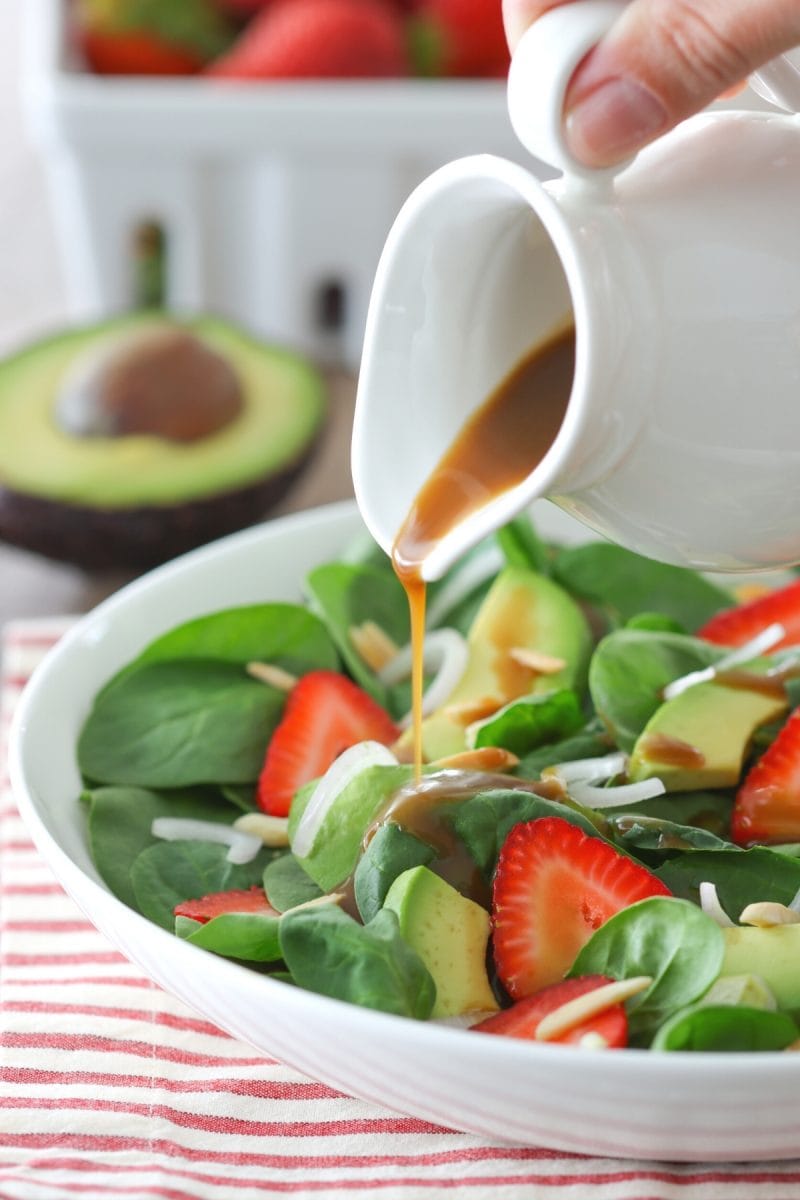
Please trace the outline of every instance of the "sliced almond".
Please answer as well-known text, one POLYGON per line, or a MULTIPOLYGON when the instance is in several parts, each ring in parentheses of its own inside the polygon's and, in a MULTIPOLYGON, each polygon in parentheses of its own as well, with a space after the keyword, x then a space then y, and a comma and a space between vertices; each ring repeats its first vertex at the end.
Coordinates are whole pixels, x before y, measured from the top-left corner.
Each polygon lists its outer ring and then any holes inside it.
POLYGON ((608 1041, 600 1034, 595 1031, 590 1031, 583 1035, 578 1043, 582 1048, 596 1050, 607 1049, 609 1045, 608 1041))
POLYGON ((278 690, 286 692, 291 691, 298 682, 298 678, 286 670, 275 664, 253 661, 248 663, 246 668, 248 675, 278 690))
POLYGON ((232 823, 235 829, 252 835, 260 839, 264 845, 271 847, 281 847, 289 845, 288 827, 288 818, 278 817, 259 812, 249 812, 239 817, 232 823))
POLYGON ((748 905, 742 912, 739 918, 740 924, 764 928, 796 924, 800 923, 800 914, 787 906, 774 902, 759 902, 748 905))
POLYGON ((597 988, 565 1003, 544 1017, 537 1027, 535 1036, 536 1040, 549 1041, 561 1036, 593 1017, 600 1014, 647 989, 653 982, 652 977, 642 976, 610 983, 597 988))
POLYGON ((492 772, 500 772, 512 770, 520 761, 518 757, 511 752, 500 747, 483 747, 478 749, 466 751, 436 760, 435 765, 436 769, 453 769, 492 772))
POLYGON ((508 652, 509 656, 518 664, 542 675, 555 674, 564 669, 568 665, 564 659, 553 656, 525 647, 512 647, 508 652))
POLYGON ((359 655, 370 669, 376 672, 380 671, 398 654, 399 648, 390 636, 375 622, 370 619, 361 624, 351 626, 348 631, 349 640, 359 655))
POLYGON ((283 915, 287 913, 292 913, 307 909, 314 909, 329 904, 333 904, 340 905, 345 898, 344 893, 331 893, 305 901, 286 910, 283 915))
POLYGON ((483 720, 493 715, 504 704, 500 698, 492 696, 484 696, 472 701, 467 701, 457 704, 447 705, 443 710, 446 716, 466 727, 474 722, 483 720))

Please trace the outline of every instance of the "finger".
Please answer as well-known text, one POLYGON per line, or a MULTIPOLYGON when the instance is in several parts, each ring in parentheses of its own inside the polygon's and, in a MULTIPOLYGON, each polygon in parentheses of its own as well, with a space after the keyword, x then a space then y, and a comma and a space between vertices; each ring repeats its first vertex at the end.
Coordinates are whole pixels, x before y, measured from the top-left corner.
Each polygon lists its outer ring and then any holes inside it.
POLYGON ((588 55, 575 74, 566 97, 567 139, 572 154, 590 166, 604 166, 619 162, 691 114, 697 112, 769 60, 800 42, 800 3, 796 0, 633 0, 607 37, 588 55))

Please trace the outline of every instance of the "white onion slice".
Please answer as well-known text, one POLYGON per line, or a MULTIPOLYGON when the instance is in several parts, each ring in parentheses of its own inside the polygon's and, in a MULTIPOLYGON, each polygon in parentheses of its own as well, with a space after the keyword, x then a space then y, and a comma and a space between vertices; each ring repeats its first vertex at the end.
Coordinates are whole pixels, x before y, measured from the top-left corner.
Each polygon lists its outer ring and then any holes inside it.
POLYGON ((600 783, 622 773, 627 769, 628 757, 622 752, 614 752, 600 757, 593 757, 556 764, 546 768, 542 773, 543 777, 555 777, 565 784, 576 782, 587 783, 600 783))
POLYGON ((437 592, 427 608, 426 627, 433 628, 462 600, 481 584, 498 573, 505 564, 504 556, 496 544, 490 544, 481 552, 467 559, 461 567, 454 571, 437 592))
POLYGON ((800 912, 800 888, 797 892, 787 906, 787 907, 796 912, 800 912))
POLYGON ((193 840, 227 844, 230 848, 226 857, 229 862, 239 865, 252 861, 257 855, 263 844, 261 839, 225 824, 189 818, 160 817, 153 820, 151 827, 152 836, 165 840, 193 840))
POLYGON ((785 629, 781 624, 774 623, 759 632, 754 638, 733 650, 718 660, 716 664, 690 673, 672 681, 663 689, 663 700, 671 700, 694 685, 714 679, 716 675, 759 656, 778 644, 785 636, 785 629))
POLYGON ((597 787, 582 781, 571 783, 568 788, 570 797, 579 803, 595 809, 605 809, 626 806, 664 794, 666 789, 661 779, 654 778, 609 788, 597 787))
POLYGON ((700 905, 703 911, 715 921, 721 928, 734 928, 735 924, 723 909, 718 897, 716 886, 711 882, 700 882, 699 890, 700 905))
POLYGON ((398 760, 389 748, 375 741, 365 741, 350 747, 337 757, 318 782, 297 826, 291 844, 292 852, 300 858, 307 856, 314 844, 318 832, 327 813, 342 791, 362 772, 374 766, 398 766, 398 760))
MULTIPOLYGON (((466 639, 456 629, 442 628, 426 633, 424 645, 424 660, 426 668, 437 672, 422 698, 422 713, 425 717, 443 705, 461 680, 469 659, 469 649, 466 639)), ((412 653, 410 645, 405 645, 377 675, 384 684, 391 685, 409 677, 412 669, 412 653)), ((402 727, 409 723, 409 713, 399 722, 402 727)))

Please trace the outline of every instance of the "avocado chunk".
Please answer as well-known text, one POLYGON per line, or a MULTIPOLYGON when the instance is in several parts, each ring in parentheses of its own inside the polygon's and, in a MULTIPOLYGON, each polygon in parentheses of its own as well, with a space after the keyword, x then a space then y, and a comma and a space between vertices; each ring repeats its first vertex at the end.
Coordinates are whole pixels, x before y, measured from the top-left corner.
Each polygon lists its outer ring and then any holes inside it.
POLYGON ((308 362, 293 353, 261 343, 233 325, 208 316, 182 320, 142 312, 65 333, 37 343, 0 362, 0 538, 33 551, 92 568, 143 568, 258 520, 286 490, 308 462, 322 426, 325 405, 322 378, 308 362))
POLYGON ((499 1007, 489 983, 486 966, 486 952, 490 928, 489 915, 483 908, 462 895, 427 867, 419 866, 403 872, 390 887, 383 906, 397 915, 401 936, 419 955, 436 983, 436 998, 432 1016, 441 1018, 469 1013, 494 1011, 499 1007))
POLYGON ((788 699, 782 688, 768 689, 727 684, 721 679, 696 684, 660 706, 653 715, 636 742, 629 763, 628 774, 632 782, 657 777, 662 779, 668 792, 728 787, 736 785, 740 778, 744 757, 754 732, 762 725, 780 717, 788 707, 788 699))
POLYGON ((792 1012, 800 1012, 800 924, 767 927, 740 926, 723 929, 725 952, 719 981, 730 976, 753 975, 759 977, 773 994, 779 1008, 792 1012))
POLYGON ((582 611, 567 593, 550 579, 527 568, 508 566, 500 572, 486 596, 473 622, 468 635, 469 659, 462 678, 443 706, 424 720, 422 728, 423 758, 432 761, 463 751, 466 747, 469 719, 463 720, 456 710, 488 700, 498 708, 519 697, 573 688, 579 690, 584 686, 591 645, 590 631, 582 611), (515 658, 511 652, 516 649, 531 650, 564 662, 563 668, 553 673, 539 674, 515 658))

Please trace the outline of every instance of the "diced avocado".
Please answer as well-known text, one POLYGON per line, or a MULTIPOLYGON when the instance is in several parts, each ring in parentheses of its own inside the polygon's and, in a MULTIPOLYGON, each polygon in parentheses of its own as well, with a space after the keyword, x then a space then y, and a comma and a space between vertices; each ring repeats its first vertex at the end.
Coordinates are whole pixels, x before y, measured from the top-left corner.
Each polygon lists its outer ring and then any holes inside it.
POLYGON ((548 578, 524 567, 507 567, 499 574, 482 603, 468 634, 469 658, 464 675, 443 706, 422 723, 423 759, 431 761, 461 752, 466 746, 466 728, 469 723, 451 710, 488 699, 497 701, 497 708, 520 696, 573 688, 579 691, 584 685, 591 645, 590 630, 581 609, 563 589, 548 578), (517 648, 531 650, 564 662, 564 668, 549 674, 538 674, 512 657, 510 652, 517 648))
POLYGON ((764 691, 712 681, 696 684, 660 706, 653 715, 635 744, 630 760, 628 774, 632 782, 657 777, 662 779, 668 792, 735 786, 739 780, 744 757, 754 732, 762 725, 782 715, 788 707, 787 697, 778 691, 764 691))
MULTIPOLYGON (((344 786, 324 816, 309 851, 304 855, 295 854, 308 875, 325 892, 331 891, 350 877, 356 866, 365 833, 398 789, 408 782, 412 773, 412 767, 375 765, 364 770, 344 786)), ((289 821, 289 838, 293 849, 298 826, 303 813, 314 792, 316 782, 298 791, 292 804, 289 821)))
POLYGON ((723 929, 725 949, 720 981, 725 977, 748 974, 760 977, 774 995, 780 1009, 800 1012, 800 924, 769 927, 754 927, 740 926, 723 929))
POLYGON ((433 1018, 453 1016, 471 1012, 495 1011, 498 1005, 489 983, 486 966, 486 951, 490 929, 489 915, 482 907, 465 897, 425 866, 418 866, 402 873, 390 887, 383 906, 396 914, 402 936, 421 958, 436 983, 436 1000, 432 1014, 433 1018))
POLYGON ((772 1011, 777 1010, 777 1002, 774 994, 761 976, 752 974, 730 975, 725 974, 719 977, 700 1001, 700 1005, 740 1005, 772 1011))

